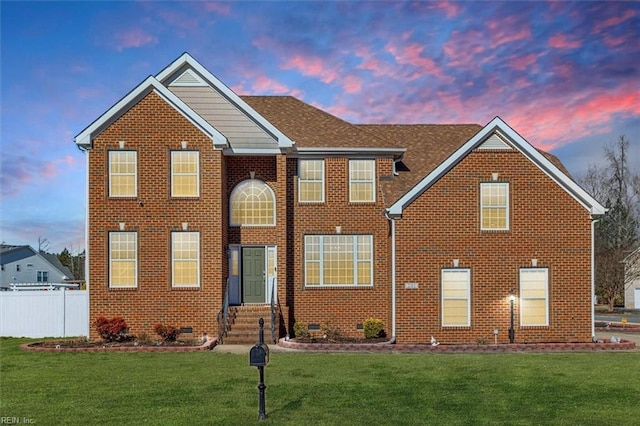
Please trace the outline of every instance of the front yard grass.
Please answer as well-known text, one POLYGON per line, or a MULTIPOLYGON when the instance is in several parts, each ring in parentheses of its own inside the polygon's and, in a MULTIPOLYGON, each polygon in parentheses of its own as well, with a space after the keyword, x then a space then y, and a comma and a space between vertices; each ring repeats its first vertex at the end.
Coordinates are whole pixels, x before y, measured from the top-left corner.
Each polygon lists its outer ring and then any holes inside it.
MULTIPOLYGON (((315 424, 338 425, 404 424, 521 424, 637 424, 640 418, 640 352, 623 353, 475 354, 337 354, 273 353, 265 370, 267 420, 262 424, 293 425, 315 424)), ((34 424, 216 424, 235 425, 258 424, 258 371, 248 365, 248 356, 203 351, 187 353, 134 353, 128 352, 48 353, 20 351, 19 345, 29 340, 2 338, 0 342, 0 416, 32 420, 34 424)))

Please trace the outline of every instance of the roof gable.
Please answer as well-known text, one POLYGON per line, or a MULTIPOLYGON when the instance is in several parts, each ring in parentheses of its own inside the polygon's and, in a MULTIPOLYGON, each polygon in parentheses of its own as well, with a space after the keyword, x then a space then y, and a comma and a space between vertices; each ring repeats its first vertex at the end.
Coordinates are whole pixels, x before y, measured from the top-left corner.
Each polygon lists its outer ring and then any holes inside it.
POLYGON ((507 140, 506 144, 518 150, 589 211, 592 215, 600 215, 606 213, 606 209, 571 179, 568 175, 564 173, 548 158, 530 144, 500 118, 496 117, 437 167, 426 176, 422 180, 386 210, 390 216, 401 216, 404 209, 449 171, 473 150, 488 142, 495 143, 494 135, 497 134, 507 140))
POLYGON ((156 79, 188 103, 212 125, 219 129, 229 137, 231 153, 249 154, 254 153, 279 153, 281 149, 291 148, 295 144, 292 140, 246 102, 187 53, 185 53, 156 75, 156 79), (209 107, 216 104, 223 108, 226 115, 220 119, 209 107), (235 122, 237 127, 232 127, 235 122))
POLYGON ((19 261, 26 259, 39 258, 43 260, 68 278, 73 279, 73 275, 70 270, 61 263, 58 257, 54 254, 42 252, 39 252, 28 245, 16 246, 2 244, 0 247, 0 263, 4 265, 19 261))
POLYGON ((76 144, 82 147, 91 147, 94 138, 98 135, 152 91, 157 94, 176 110, 191 122, 213 141, 214 145, 219 147, 223 147, 227 145, 227 140, 221 133, 205 120, 201 117, 191 108, 152 76, 150 76, 142 82, 74 138, 76 144))

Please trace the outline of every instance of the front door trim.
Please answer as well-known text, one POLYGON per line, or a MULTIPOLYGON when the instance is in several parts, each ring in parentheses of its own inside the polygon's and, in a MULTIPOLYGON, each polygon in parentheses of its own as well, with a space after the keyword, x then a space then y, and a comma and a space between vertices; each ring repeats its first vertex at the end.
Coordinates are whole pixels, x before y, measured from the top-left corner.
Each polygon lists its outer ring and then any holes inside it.
POLYGON ((277 246, 273 245, 250 245, 230 244, 228 250, 229 305, 264 304, 271 302, 271 294, 277 302, 277 246), (262 248, 264 253, 264 285, 263 289, 264 301, 260 302, 245 301, 244 286, 243 255, 243 249, 262 248))

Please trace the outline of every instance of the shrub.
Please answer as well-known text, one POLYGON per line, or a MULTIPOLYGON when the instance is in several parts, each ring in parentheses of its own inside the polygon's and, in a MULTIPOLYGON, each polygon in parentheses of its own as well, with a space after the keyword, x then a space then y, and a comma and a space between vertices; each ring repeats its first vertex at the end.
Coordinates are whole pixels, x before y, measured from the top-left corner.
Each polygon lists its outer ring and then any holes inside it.
POLYGON ((383 328, 384 326, 382 320, 375 318, 369 318, 364 321, 363 326, 365 338, 375 338, 384 337, 385 333, 383 328))
POLYGON ((165 326, 161 324, 156 324, 154 327, 155 332, 161 337, 164 343, 175 342, 180 334, 181 334, 181 330, 179 328, 172 326, 165 326))
POLYGON ((479 345, 486 345, 489 343, 489 339, 485 336, 480 336, 476 338, 476 343, 479 345))
POLYGON ((330 342, 334 342, 339 340, 341 336, 341 332, 336 328, 328 322, 325 322, 321 327, 321 331, 325 339, 330 342))
POLYGON ((110 320, 103 316, 97 318, 94 324, 96 330, 103 340, 108 343, 113 342, 120 342, 130 340, 131 338, 128 327, 125 321, 122 317, 115 317, 111 319, 110 320))
POLYGON ((136 341, 141 345, 149 346, 149 345, 153 344, 153 342, 151 338, 147 333, 143 332, 137 336, 136 341))
POLYGON ((294 337, 302 338, 306 338, 310 335, 309 333, 307 324, 303 322, 295 322, 293 327, 294 337))

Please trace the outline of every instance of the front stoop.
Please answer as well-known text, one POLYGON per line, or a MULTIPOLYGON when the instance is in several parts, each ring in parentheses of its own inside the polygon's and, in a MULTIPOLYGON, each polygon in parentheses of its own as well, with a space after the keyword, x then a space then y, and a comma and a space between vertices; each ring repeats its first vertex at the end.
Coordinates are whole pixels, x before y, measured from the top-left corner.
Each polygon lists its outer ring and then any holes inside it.
MULTIPOLYGON (((264 318, 264 339, 267 344, 271 341, 271 309, 270 305, 246 305, 242 306, 229 307, 229 330, 222 340, 222 344, 253 344, 259 341, 259 319, 264 318)), ((276 317, 276 326, 278 320, 276 317)))

